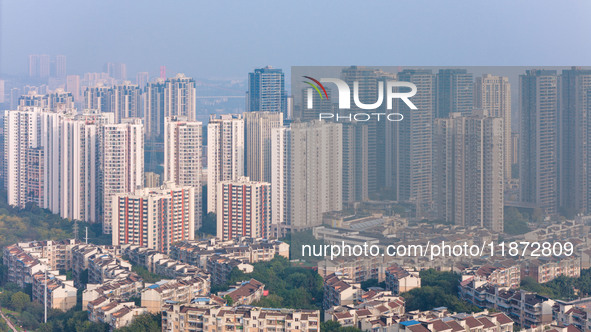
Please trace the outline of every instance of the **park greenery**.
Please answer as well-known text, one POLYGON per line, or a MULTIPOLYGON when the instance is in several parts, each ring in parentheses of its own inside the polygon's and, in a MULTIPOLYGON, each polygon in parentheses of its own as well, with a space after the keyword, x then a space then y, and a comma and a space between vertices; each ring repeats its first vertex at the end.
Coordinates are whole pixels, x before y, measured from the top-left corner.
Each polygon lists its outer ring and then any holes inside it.
POLYGON ((279 308, 319 309, 322 301, 323 281, 320 275, 316 271, 306 268, 292 266, 290 262, 286 258, 277 256, 271 261, 255 263, 253 272, 248 274, 241 271, 236 268, 231 272, 227 283, 223 285, 212 285, 212 293, 225 290, 238 282, 245 281, 253 278, 265 285, 265 289, 269 291, 269 295, 252 305, 264 307, 279 308))
POLYGON ((532 218, 529 213, 524 213, 520 212, 517 208, 513 207, 506 207, 504 210, 504 233, 511 235, 517 235, 524 234, 530 231, 528 225, 528 221, 532 218))
POLYGON ((48 322, 44 324, 44 309, 42 304, 35 302, 31 302, 30 290, 22 290, 16 284, 8 283, 4 283, 0 295, 0 305, 4 314, 13 322, 27 330, 33 330, 47 332, 75 331, 88 332, 105 332, 109 331, 108 325, 91 322, 88 319, 88 314, 80 310, 81 308, 78 306, 66 312, 54 309, 48 310, 48 322))
POLYGON ((570 300, 582 297, 591 296, 591 269, 583 269, 579 278, 560 276, 546 283, 540 284, 530 277, 523 278, 521 282, 521 288, 553 299, 566 300, 570 300))
MULTIPOLYGON (((74 222, 70 220, 62 218, 59 215, 51 213, 49 210, 40 208, 31 203, 22 209, 11 206, 7 203, 6 192, 2 190, 0 193, 0 247, 4 247, 18 242, 22 242, 38 240, 60 240, 74 238, 74 222)), ((98 244, 111 244, 111 237, 108 235, 102 235, 102 231, 100 223, 89 224, 89 223, 78 222, 79 238, 83 238, 85 234, 85 228, 88 227, 88 234, 90 242, 98 244)))
POLYGON ((477 312, 482 311, 477 307, 459 299, 457 295, 460 281, 460 275, 452 272, 445 272, 437 271, 433 269, 420 271, 421 283, 422 287, 413 289, 400 295, 405 299, 407 311, 418 310, 430 310, 436 307, 447 307, 450 311, 457 312, 477 312))

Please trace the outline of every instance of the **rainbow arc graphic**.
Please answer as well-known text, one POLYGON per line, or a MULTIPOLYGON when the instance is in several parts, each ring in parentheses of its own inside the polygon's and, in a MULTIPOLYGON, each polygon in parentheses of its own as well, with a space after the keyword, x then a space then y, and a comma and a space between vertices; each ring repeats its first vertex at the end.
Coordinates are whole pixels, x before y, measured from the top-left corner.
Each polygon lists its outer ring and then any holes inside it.
POLYGON ((309 85, 316 90, 322 101, 326 96, 327 101, 328 100, 328 96, 326 91, 323 85, 317 80, 309 76, 302 76, 305 78, 313 82, 305 81, 301 81, 309 85), (322 93, 320 89, 324 92, 324 96, 322 93))

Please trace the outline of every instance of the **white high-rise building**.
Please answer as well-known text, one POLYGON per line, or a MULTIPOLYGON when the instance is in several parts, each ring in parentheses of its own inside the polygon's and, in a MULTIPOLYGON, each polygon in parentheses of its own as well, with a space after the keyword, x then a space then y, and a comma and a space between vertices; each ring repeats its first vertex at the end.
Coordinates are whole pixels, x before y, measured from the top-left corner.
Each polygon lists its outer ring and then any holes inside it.
POLYGON ((112 199, 116 194, 127 193, 132 193, 137 189, 143 187, 144 157, 144 138, 143 125, 139 119, 128 119, 123 121, 125 123, 105 125, 103 132, 102 154, 103 164, 103 204, 104 209, 103 218, 103 233, 111 233, 112 222, 113 218, 112 213, 112 199))
POLYGON ((93 87, 89 87, 84 90, 84 100, 83 109, 89 109, 98 110, 101 112, 105 112, 109 113, 113 111, 111 111, 111 88, 105 86, 100 85, 93 87))
POLYGON ((177 74, 176 78, 170 78, 165 81, 164 117, 177 116, 185 116, 192 121, 196 120, 196 95, 195 82, 192 78, 187 77, 183 74, 177 74))
POLYGON ((194 210, 194 187, 177 186, 170 182, 159 188, 146 188, 130 193, 123 193, 115 194, 112 198, 112 205, 113 224, 112 241, 113 245, 134 244, 157 250, 164 253, 168 253, 172 244, 181 241, 193 240, 195 231, 194 210))
POLYGON ((279 112, 245 112, 244 116, 246 131, 245 153, 246 157, 246 175, 253 181, 258 181, 271 182, 271 132, 273 128, 279 128, 283 126, 283 113, 279 112))
POLYGON ((510 162, 512 153, 511 134, 511 86, 508 77, 485 74, 481 77, 477 77, 474 90, 475 108, 487 111, 490 116, 503 118, 504 130, 505 154, 504 159, 506 161, 505 166, 504 175, 505 179, 511 179, 511 164, 510 162))
POLYGON ((271 186, 269 182, 250 181, 248 177, 242 177, 235 180, 222 181, 218 183, 217 216, 217 237, 223 240, 228 240, 242 238, 270 238, 271 214, 271 186))
POLYGON ((287 229, 301 230, 322 224, 322 214, 331 211, 338 211, 342 209, 342 124, 314 121, 302 123, 294 123, 288 128, 282 128, 272 129, 272 220, 279 233, 284 233, 287 229))
POLYGON ((185 117, 174 117, 165 119, 164 152, 164 182, 172 182, 180 186, 189 187, 193 187, 195 192, 194 197, 194 218, 195 222, 194 229, 200 229, 202 220, 201 213, 202 185, 200 179, 202 171, 201 155, 202 153, 202 133, 203 127, 202 122, 194 121, 187 121, 185 117))
POLYGON ((5 157, 7 177, 6 182, 8 204, 19 207, 24 207, 26 203, 32 202, 55 213, 59 213, 59 131, 61 115, 44 111, 39 108, 31 108, 7 112, 5 120, 5 157))
POLYGON ((84 115, 74 115, 70 113, 56 113, 42 110, 38 108, 24 108, 20 110, 9 112, 5 124, 8 134, 5 143, 5 153, 7 173, 6 178, 9 204, 22 207, 27 203, 33 203, 65 218, 94 222, 98 221, 98 211, 100 211, 100 191, 99 185, 101 168, 99 148, 100 144, 100 125, 109 121, 107 116, 104 121, 96 121, 84 115))
POLYGON ((110 98, 111 103, 110 112, 114 112, 116 123, 121 123, 123 119, 130 118, 143 118, 142 100, 141 91, 138 85, 132 84, 128 81, 123 82, 125 83, 112 87, 110 90, 111 97, 110 98))
POLYGON ((68 75, 66 79, 66 91, 71 92, 75 102, 80 102, 81 100, 81 91, 80 76, 78 75, 68 75))
POLYGON ((0 80, 0 104, 4 103, 6 100, 5 82, 4 80, 0 80))
POLYGON ((136 75, 136 84, 140 87, 138 88, 142 89, 145 87, 149 80, 149 73, 147 72, 138 72, 136 75))
POLYGON ((100 137, 99 132, 100 128, 99 123, 69 117, 62 119, 60 130, 60 198, 60 215, 64 218, 93 222, 98 222, 98 210, 100 205, 99 188, 100 166, 99 159, 100 137))
POLYGON ((244 175, 244 120, 241 114, 232 115, 227 114, 217 117, 214 115, 210 116, 208 127, 208 191, 208 212, 216 212, 217 206, 217 190, 219 181, 233 180, 244 175))

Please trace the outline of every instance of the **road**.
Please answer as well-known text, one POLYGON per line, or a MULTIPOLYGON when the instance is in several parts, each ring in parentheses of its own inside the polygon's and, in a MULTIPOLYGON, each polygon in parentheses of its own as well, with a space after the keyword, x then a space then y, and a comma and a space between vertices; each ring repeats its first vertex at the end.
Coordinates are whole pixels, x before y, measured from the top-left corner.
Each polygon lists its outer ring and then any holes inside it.
POLYGON ((0 309, 0 314, 5 321, 6 321, 8 326, 13 330, 11 331, 18 332, 17 330, 12 323, 4 314, 0 309))

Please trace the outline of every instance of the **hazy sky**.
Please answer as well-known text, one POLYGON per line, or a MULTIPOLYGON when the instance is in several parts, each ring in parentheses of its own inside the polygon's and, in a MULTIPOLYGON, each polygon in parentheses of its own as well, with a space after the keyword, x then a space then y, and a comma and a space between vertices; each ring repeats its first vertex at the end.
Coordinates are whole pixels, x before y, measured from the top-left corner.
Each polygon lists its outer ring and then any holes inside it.
POLYGON ((160 65, 166 65, 170 71, 183 72, 198 78, 244 78, 253 68, 269 65, 287 70, 294 65, 588 65, 591 58, 591 19, 591 1, 526 1, 522 0, 456 1, 444 0, 336 1, 301 0, 293 1, 170 1, 155 1, 103 0, 99 1, 1 0, 1 26, 0 73, 25 74, 28 54, 66 54, 69 74, 101 70, 105 61, 124 62, 128 67, 128 77, 134 77, 136 71, 147 71, 156 76, 160 65))

